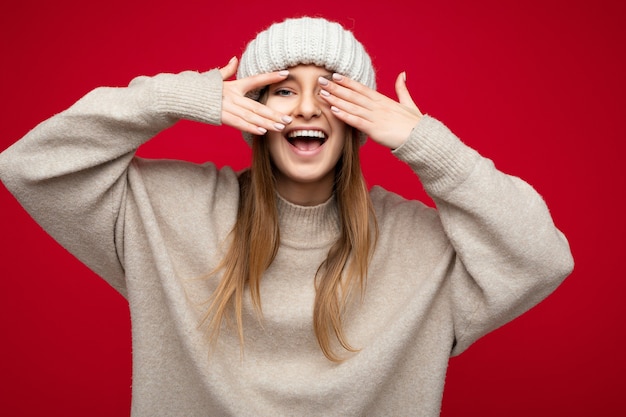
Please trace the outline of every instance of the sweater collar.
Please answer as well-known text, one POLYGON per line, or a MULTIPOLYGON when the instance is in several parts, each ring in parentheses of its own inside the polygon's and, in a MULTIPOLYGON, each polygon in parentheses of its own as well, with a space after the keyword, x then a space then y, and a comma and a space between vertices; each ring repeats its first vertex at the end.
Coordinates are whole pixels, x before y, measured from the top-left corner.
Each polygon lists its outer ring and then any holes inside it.
POLYGON ((335 241, 339 235, 340 227, 338 209, 336 199, 334 194, 324 203, 314 206, 300 206, 289 202, 277 193, 277 207, 279 219, 280 234, 281 244, 293 247, 304 248, 313 248, 325 246, 335 241))

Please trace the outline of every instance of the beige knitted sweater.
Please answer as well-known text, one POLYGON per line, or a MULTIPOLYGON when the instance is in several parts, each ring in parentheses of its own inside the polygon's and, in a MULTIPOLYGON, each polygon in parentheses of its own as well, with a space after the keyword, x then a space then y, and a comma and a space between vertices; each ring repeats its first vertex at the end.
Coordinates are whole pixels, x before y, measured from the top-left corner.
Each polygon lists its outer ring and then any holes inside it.
POLYGON ((438 416, 448 360, 483 335, 526 311, 554 290, 574 266, 567 241, 555 227, 542 198, 525 182, 497 171, 491 162, 466 146, 438 121, 426 115, 395 155, 411 166, 436 204, 437 211, 374 186, 371 192, 381 234, 372 263, 364 300, 356 300, 346 312, 345 325, 348 341, 361 350, 340 364, 330 363, 319 350, 312 327, 313 277, 339 230, 335 198, 317 207, 298 207, 278 197, 281 243, 277 257, 264 276, 261 288, 264 321, 258 322, 248 301, 244 307, 246 344, 242 357, 235 332, 224 330, 212 355, 198 326, 205 301, 216 282, 198 279, 218 264, 238 207, 238 182, 232 169, 175 161, 138 159, 133 152, 157 133, 183 118, 219 125, 222 81, 217 71, 202 74, 190 72, 136 78, 127 88, 98 88, 67 110, 42 123, 0 155, 0 178, 24 207, 51 235, 128 299, 132 318, 133 344, 133 389, 132 412, 134 416, 438 416))

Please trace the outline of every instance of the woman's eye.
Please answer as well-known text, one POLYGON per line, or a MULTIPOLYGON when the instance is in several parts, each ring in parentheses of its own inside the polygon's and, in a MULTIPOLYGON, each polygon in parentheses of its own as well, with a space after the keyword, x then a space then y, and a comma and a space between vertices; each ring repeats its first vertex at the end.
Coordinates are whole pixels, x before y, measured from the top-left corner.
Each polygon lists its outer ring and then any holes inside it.
POLYGON ((274 92, 274 94, 277 96, 286 97, 292 95, 293 93, 292 91, 285 89, 279 89, 274 92))

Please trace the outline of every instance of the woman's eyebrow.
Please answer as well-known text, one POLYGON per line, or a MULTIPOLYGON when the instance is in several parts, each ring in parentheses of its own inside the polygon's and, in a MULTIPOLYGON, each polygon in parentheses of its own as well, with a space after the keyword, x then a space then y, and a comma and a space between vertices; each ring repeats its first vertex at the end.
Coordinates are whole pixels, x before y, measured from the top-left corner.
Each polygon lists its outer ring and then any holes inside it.
MULTIPOLYGON (((284 81, 297 81, 298 79, 299 78, 291 74, 288 74, 284 81)), ((328 74, 323 74, 319 76, 326 79, 332 81, 332 73, 326 73, 328 74)))

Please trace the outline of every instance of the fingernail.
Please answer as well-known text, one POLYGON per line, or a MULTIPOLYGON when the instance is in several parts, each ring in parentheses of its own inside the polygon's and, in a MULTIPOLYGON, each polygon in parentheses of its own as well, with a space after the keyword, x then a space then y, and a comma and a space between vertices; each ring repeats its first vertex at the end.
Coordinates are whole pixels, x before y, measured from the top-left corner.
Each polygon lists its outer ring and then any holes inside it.
POLYGON ((321 90, 320 93, 322 96, 329 97, 330 95, 330 93, 329 92, 325 90, 321 90))
POLYGON ((333 106, 331 106, 331 110, 336 113, 338 113, 340 111, 337 107, 333 106))
POLYGON ((280 123, 275 123, 274 126, 277 130, 283 130, 285 127, 286 126, 280 123))
POLYGON ((265 128, 261 127, 257 127, 257 130, 262 134, 266 134, 267 132, 267 130, 265 128))
POLYGON ((328 79, 327 79, 323 77, 319 77, 318 81, 319 83, 320 84, 324 86, 328 85, 329 83, 328 79))
POLYGON ((405 70, 403 73, 403 79, 405 83, 407 80, 407 75, 405 70))
POLYGON ((238 57, 234 56, 230 59, 229 63, 230 63, 234 62, 237 58, 238 57))
POLYGON ((293 119, 291 117, 284 115, 286 116, 282 116, 281 119, 284 123, 288 124, 292 122, 293 119))
POLYGON ((289 75, 289 71, 287 70, 282 70, 277 73, 281 76, 287 76, 289 75))
POLYGON ((343 78, 343 76, 337 73, 333 73, 332 78, 337 81, 341 81, 343 78))

